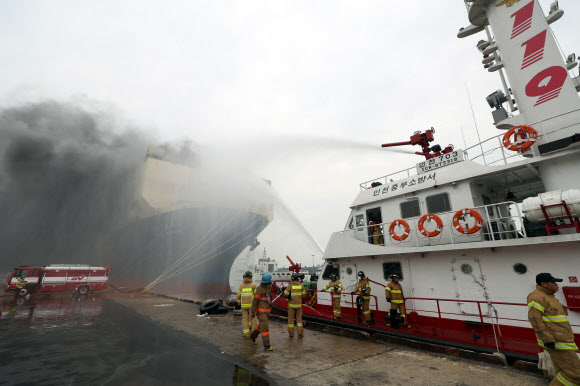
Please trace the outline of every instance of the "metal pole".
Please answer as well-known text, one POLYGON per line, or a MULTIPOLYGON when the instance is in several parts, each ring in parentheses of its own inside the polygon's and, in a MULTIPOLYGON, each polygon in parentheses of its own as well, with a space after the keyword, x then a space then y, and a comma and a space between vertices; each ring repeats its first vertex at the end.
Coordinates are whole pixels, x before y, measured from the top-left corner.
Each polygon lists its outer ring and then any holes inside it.
POLYGON ((467 84, 465 81, 465 85, 470 106, 473 118, 476 131, 478 138, 479 143, 482 154, 482 157, 484 165, 487 165, 485 159, 485 157, 481 140, 478 128, 477 123, 474 112, 467 84))
POLYGON ((504 165, 507 165, 507 161, 505 155, 504 148, 501 138, 500 140, 500 136, 497 137, 499 142, 503 160, 504 160, 504 165))
MULTIPOLYGON (((512 102, 511 93, 510 95, 509 89, 506 82, 504 72, 503 74, 503 69, 499 69, 499 73, 505 93, 508 98, 508 104, 512 113, 516 110, 512 102)), ((491 34, 487 25, 485 29, 488 39, 491 43, 492 39, 491 34)), ((499 51, 495 51, 497 52, 496 56, 499 62, 500 60, 501 62, 501 58, 499 54, 499 51)))

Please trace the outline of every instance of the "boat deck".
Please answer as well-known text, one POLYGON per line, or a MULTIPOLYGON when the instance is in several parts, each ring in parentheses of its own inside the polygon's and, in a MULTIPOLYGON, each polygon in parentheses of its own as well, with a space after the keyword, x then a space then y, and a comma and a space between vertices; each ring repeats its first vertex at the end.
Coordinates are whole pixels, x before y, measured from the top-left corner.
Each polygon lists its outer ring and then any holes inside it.
MULTIPOLYGON (((332 305, 325 299, 310 303, 314 306, 303 304, 304 318, 319 322, 368 331, 385 332, 389 334, 446 346, 451 346, 489 353, 500 351, 509 358, 537 361, 537 355, 540 351, 535 335, 527 320, 497 317, 481 311, 487 309, 488 303, 481 301, 460 301, 464 303, 471 303, 477 314, 462 314, 451 312, 449 305, 457 304, 457 300, 447 299, 406 298, 406 325, 396 323, 392 326, 388 310, 378 310, 375 295, 371 301, 371 310, 375 324, 366 324, 361 311, 357 309, 356 296, 351 294, 352 300, 341 307, 341 319, 334 319, 332 305)), ((288 301, 281 296, 273 301, 273 305, 278 312, 286 313, 288 301)), ((499 303, 492 303, 494 307, 527 307, 522 303, 499 303)), ((321 291, 309 290, 309 298, 321 291)), ((576 339, 580 341, 580 334, 576 334, 576 339)))

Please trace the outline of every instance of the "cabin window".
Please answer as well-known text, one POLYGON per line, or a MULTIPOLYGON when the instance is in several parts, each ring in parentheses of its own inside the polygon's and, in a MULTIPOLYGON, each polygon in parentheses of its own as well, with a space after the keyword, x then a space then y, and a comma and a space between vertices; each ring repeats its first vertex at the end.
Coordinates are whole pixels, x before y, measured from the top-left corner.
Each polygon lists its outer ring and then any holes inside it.
POLYGON ((514 271, 519 274, 524 274, 527 272, 527 268, 524 264, 518 263, 513 266, 514 271))
POLYGON ((469 264, 462 264, 460 268, 461 272, 462 272, 467 275, 471 275, 473 271, 473 267, 469 264))
POLYGON ((420 210, 419 199, 415 199, 408 201, 400 203, 401 217, 404 219, 408 218, 419 217, 421 213, 420 210))
POLYGON ((449 196, 446 192, 441 194, 434 195, 426 198, 427 210, 430 213, 438 213, 447 212, 451 210, 449 196))
POLYGON ((400 262, 390 262, 386 263, 383 263, 383 267, 384 279, 386 280, 390 280, 390 276, 394 274, 398 276, 399 280, 403 280, 403 276, 402 267, 400 262))
MULTIPOLYGON (((365 225, 364 220, 364 215, 357 215, 356 218, 356 226, 359 227, 363 227, 365 225)), ((361 231, 362 231, 362 228, 359 228, 356 230, 361 231)))
POLYGON ((330 280, 330 275, 334 273, 339 279, 340 277, 340 266, 337 264, 333 264, 331 265, 327 265, 323 274, 323 279, 330 280))
POLYGON ((37 272, 38 270, 37 269, 33 269, 32 277, 33 276, 37 276, 37 272))
POLYGON ((18 269, 16 272, 15 277, 28 277, 29 275, 29 270, 27 269, 18 269))

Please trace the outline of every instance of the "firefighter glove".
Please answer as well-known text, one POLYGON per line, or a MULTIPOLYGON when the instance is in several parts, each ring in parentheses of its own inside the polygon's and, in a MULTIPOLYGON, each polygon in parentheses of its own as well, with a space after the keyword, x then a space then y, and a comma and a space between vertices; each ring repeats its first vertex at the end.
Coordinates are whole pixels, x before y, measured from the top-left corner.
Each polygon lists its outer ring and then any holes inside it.
POLYGON ((251 314, 251 319, 254 319, 256 316, 256 314, 254 313, 251 314))
POLYGON ((351 295, 354 295, 356 293, 352 292, 351 291, 351 295))
POLYGON ((390 297, 386 297, 387 302, 391 303, 391 298, 390 297))
POLYGON ((363 291, 360 293, 364 296, 366 296, 366 291, 363 291))
POLYGON ((549 342, 551 343, 544 343, 544 347, 547 348, 551 349, 555 349, 555 343, 553 342, 549 342))
POLYGON ((335 287, 334 285, 334 288, 335 292, 339 292, 339 288, 337 284, 335 287))

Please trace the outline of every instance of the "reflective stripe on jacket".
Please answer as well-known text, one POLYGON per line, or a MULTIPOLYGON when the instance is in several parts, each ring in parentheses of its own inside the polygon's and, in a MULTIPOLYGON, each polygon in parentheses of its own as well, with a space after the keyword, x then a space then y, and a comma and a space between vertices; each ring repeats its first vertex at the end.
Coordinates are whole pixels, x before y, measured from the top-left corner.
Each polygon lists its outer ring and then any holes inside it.
POLYGON ((252 302, 252 313, 260 312, 264 313, 269 312, 271 308, 270 299, 270 284, 265 284, 263 283, 259 286, 258 286, 255 292, 253 301, 252 302))
POLYGON ((527 298, 528 310, 528 318, 536 334, 539 346, 544 347, 544 343, 555 343, 556 350, 578 350, 574 341, 574 334, 567 317, 568 312, 560 303, 553 294, 549 293, 544 287, 537 285, 536 290, 529 294, 527 298))
POLYGON ((284 292, 284 295, 289 296, 291 293, 291 299, 290 297, 288 306, 291 308, 302 308, 302 299, 306 297, 306 291, 302 284, 298 281, 292 281, 290 285, 287 286, 284 292))
POLYGON ((371 287, 366 279, 362 279, 364 280, 359 281, 356 286, 353 292, 354 292, 355 294, 359 292, 362 294, 364 291, 363 299, 366 300, 370 300, 371 298, 370 294, 371 292, 371 287))
POLYGON ((404 303, 404 297, 403 293, 402 286, 400 283, 396 283, 392 281, 386 286, 385 291, 386 296, 391 298, 391 303, 396 304, 400 304, 404 303))
POLYGON ((341 283, 338 279, 334 281, 330 281, 323 289, 324 290, 328 290, 326 289, 332 288, 332 298, 339 298, 342 296, 339 294, 335 292, 340 292, 344 289, 343 288, 341 283), (338 291, 334 288, 337 286, 338 286, 338 291))
POLYGON ((252 303, 256 289, 257 288, 256 284, 252 282, 252 279, 245 278, 243 283, 239 287, 237 294, 237 299, 242 309, 250 308, 252 307, 252 303))

